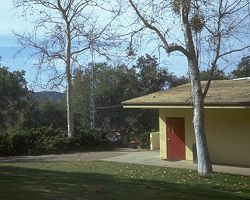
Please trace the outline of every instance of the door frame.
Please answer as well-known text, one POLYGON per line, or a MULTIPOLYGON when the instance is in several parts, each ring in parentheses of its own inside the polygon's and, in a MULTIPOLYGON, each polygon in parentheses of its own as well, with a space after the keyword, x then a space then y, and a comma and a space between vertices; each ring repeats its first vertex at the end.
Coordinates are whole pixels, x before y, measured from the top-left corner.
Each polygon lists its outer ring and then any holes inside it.
POLYGON ((186 137, 185 132, 185 118, 183 117, 166 117, 166 140, 167 150, 166 148, 167 152, 167 159, 174 160, 186 160, 186 148, 185 135, 186 137), (182 146, 183 150, 181 157, 180 155, 181 159, 172 158, 174 157, 171 155, 169 155, 170 149, 169 151, 170 145, 168 144, 172 141, 169 141, 169 133, 168 128, 169 130, 168 121, 178 120, 176 119, 181 120, 181 121, 183 128, 183 132, 180 137, 182 138, 180 138, 183 144, 182 146))

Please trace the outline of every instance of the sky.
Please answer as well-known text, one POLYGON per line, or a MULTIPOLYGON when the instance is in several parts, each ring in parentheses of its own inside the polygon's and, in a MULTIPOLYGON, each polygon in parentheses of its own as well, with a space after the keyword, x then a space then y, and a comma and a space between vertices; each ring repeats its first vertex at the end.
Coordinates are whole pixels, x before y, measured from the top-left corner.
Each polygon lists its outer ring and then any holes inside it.
POLYGON ((21 32, 31 27, 31 25, 21 17, 20 13, 18 14, 16 9, 13 8, 11 0, 2 2, 0 9, 0 46, 1 66, 8 67, 10 71, 21 70, 26 70, 26 75, 25 77, 28 82, 29 88, 31 89, 34 83, 36 74, 36 69, 32 65, 32 61, 28 58, 30 58, 28 52, 19 53, 20 47, 18 44, 13 32, 21 32))
MULTIPOLYGON (((44 90, 44 87, 40 87, 40 83, 46 86, 46 81, 47 77, 46 73, 39 76, 40 82, 37 82, 37 67, 32 63, 36 63, 35 62, 34 58, 30 58, 29 53, 31 52, 25 51, 19 54, 18 51, 20 48, 14 35, 13 32, 21 33, 31 29, 32 25, 24 18, 20 16, 22 15, 15 10, 12 5, 12 0, 8 0, 2 2, 0 9, 0 46, 1 66, 5 66, 9 68, 10 71, 19 70, 25 70, 26 72, 25 77, 28 83, 28 87, 33 90, 38 91, 44 90)), ((161 65, 164 65, 168 67, 169 72, 173 72, 176 76, 187 75, 187 64, 186 59, 182 56, 169 56, 164 52, 159 53, 156 51, 152 53, 159 59, 161 65)), ((151 44, 143 44, 143 46, 138 50, 140 55, 147 54, 145 53, 151 54, 152 52, 152 48, 151 44)), ((236 64, 240 61, 240 58, 234 58, 230 65, 224 67, 227 71, 231 71, 236 64)))
MULTIPOLYGON (((39 78, 42 81, 37 82, 37 68, 32 64, 36 61, 29 57, 29 52, 25 51, 18 53, 21 47, 19 45, 15 37, 13 32, 21 33, 26 31, 32 28, 32 24, 28 22, 25 18, 21 16, 13 6, 11 0, 7 0, 2 2, 0 9, 0 46, 1 66, 8 67, 10 71, 19 70, 24 70, 26 73, 25 77, 28 83, 28 87, 36 91, 44 90, 44 86, 46 83, 47 75, 45 74, 40 75, 39 78), (39 87, 41 82, 43 82, 43 87, 39 87)), ((169 61, 165 61, 159 53, 155 52, 155 56, 158 57, 162 65, 172 65, 169 71, 174 73, 179 76, 187 73, 187 69, 178 66, 185 65, 183 59, 172 59, 171 57, 169 61)), ((145 49, 143 48, 139 50, 141 54, 152 53, 147 49, 150 49, 150 45, 145 49)), ((132 65, 133 61, 123 60, 132 65)))

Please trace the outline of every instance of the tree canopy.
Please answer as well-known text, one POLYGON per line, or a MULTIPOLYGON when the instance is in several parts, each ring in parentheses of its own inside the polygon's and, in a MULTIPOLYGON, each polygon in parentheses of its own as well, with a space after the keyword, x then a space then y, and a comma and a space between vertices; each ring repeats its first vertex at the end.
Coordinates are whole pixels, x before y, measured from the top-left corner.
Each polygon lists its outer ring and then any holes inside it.
POLYGON ((183 77, 179 79, 174 74, 170 73, 166 67, 161 67, 158 62, 156 56, 145 55, 138 58, 136 63, 131 67, 124 64, 115 66, 108 65, 107 63, 91 63, 84 69, 75 69, 73 83, 74 101, 76 125, 88 128, 90 127, 90 105, 91 81, 95 82, 94 83, 95 118, 96 127, 105 129, 109 131, 115 129, 121 130, 127 134, 134 133, 142 133, 154 129, 158 129, 158 125, 157 118, 158 112, 150 110, 136 110, 124 109, 120 106, 122 101, 169 88, 186 82, 188 79, 183 77), (93 69, 93 80, 91 79, 92 73, 93 69))
POLYGON ((246 57, 241 58, 241 60, 239 64, 238 64, 236 69, 231 72, 231 73, 233 77, 233 78, 237 78, 250 77, 250 56, 246 56, 246 57))
POLYGON ((10 125, 14 124, 17 120, 21 110, 25 107, 26 97, 28 93, 28 90, 26 85, 26 81, 24 77, 25 73, 24 71, 17 71, 11 72, 5 67, 0 67, 0 130, 4 129, 10 125))

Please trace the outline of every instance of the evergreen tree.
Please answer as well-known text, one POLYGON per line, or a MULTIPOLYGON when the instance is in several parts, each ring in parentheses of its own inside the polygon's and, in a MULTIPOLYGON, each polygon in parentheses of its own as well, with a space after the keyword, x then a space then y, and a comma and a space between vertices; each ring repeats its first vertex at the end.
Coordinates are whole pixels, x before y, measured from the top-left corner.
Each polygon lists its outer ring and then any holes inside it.
POLYGON ((250 77, 250 56, 245 56, 247 57, 243 57, 235 70, 233 70, 231 74, 232 74, 233 78, 237 78, 250 77))
POLYGON ((16 122, 21 111, 24 109, 28 92, 27 86, 26 85, 26 81, 24 77, 25 73, 24 71, 17 71, 11 72, 5 67, 0 67, 0 130, 4 130, 5 129, 9 126, 14 124, 16 122))

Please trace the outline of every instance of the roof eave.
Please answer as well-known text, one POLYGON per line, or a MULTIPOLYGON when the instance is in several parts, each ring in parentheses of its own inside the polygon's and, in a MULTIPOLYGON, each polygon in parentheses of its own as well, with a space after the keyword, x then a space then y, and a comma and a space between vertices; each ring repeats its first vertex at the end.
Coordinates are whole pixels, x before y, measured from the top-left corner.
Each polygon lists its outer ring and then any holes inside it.
MULTIPOLYGON (((135 103, 123 104, 123 108, 136 108, 149 109, 172 108, 182 109, 185 108, 193 108, 193 105, 191 104, 183 104, 179 103, 175 104, 152 103, 143 103, 143 104, 136 102, 138 103, 135 103)), ((204 107, 207 108, 216 108, 233 109, 248 109, 250 108, 250 104, 248 103, 233 103, 235 104, 229 103, 217 104, 213 104, 209 103, 211 104, 205 104, 204 107)))

